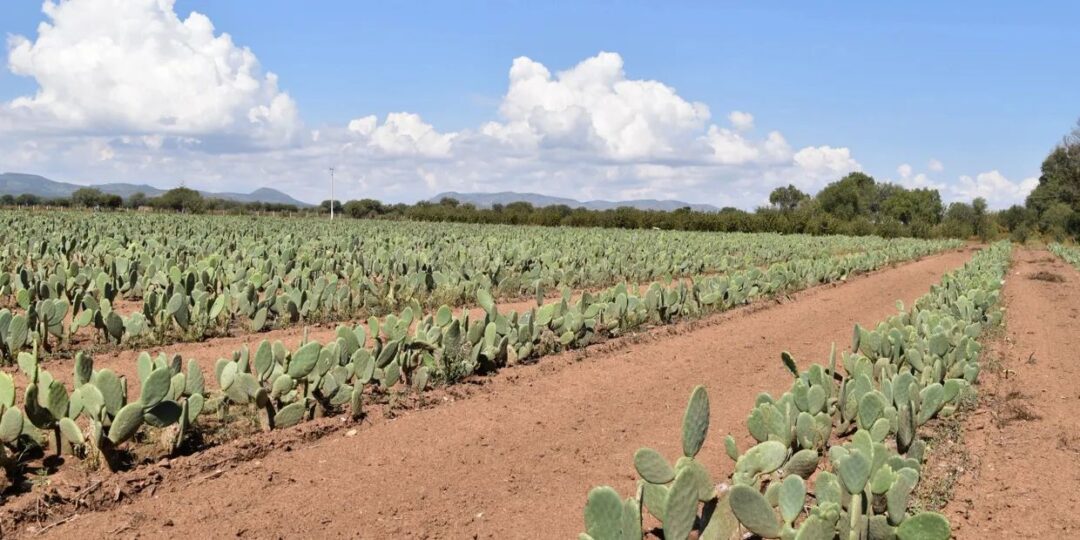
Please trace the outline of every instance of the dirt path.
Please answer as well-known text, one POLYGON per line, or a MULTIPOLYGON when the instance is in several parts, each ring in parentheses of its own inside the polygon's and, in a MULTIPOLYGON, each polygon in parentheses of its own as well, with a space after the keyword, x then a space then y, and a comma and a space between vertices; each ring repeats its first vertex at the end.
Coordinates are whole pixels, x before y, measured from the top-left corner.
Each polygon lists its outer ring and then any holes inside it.
POLYGON ((501 371, 472 396, 365 425, 356 432, 343 431, 316 442, 275 451, 258 460, 243 462, 211 476, 161 485, 154 493, 108 512, 86 513, 46 531, 54 537, 84 537, 417 538, 571 538, 581 529, 581 508, 589 488, 607 483, 628 494, 633 486, 632 454, 640 445, 652 445, 670 457, 678 454, 680 418, 690 389, 699 382, 710 386, 712 405, 711 441, 700 456, 717 477, 731 468, 719 441, 726 432, 735 432, 746 447, 744 420, 757 392, 782 390, 789 379, 779 361, 780 350, 790 350, 802 364, 825 359, 831 343, 847 344, 854 323, 872 324, 895 312, 897 298, 909 304, 946 273, 967 261, 971 252, 951 252, 862 277, 838 287, 819 287, 793 296, 798 301, 738 310, 682 327, 690 329, 670 336, 658 330, 633 345, 557 356, 532 365, 501 371))
POLYGON ((955 495, 947 510, 960 538, 1073 538, 1080 534, 1080 515, 1075 511, 1080 504, 1080 419, 1080 363, 1076 360, 1080 345, 1080 272, 1045 251, 1017 250, 1005 285, 1006 329, 1003 338, 991 344, 989 359, 1000 359, 998 370, 984 369, 979 409, 964 423, 964 441, 971 458, 970 469, 961 476, 955 495), (1062 278, 1061 282, 1031 279, 1042 271, 1044 279, 1062 278))

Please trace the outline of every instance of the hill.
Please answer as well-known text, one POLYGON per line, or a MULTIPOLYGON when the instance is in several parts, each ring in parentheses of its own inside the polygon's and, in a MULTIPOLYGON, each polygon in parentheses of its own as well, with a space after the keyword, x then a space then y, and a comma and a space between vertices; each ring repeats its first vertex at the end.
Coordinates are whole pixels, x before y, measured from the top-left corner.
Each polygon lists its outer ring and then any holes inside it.
POLYGON ((488 193, 472 193, 444 192, 430 199, 429 202, 437 202, 444 198, 453 198, 462 203, 470 203, 480 208, 488 208, 495 204, 505 205, 514 202, 527 202, 536 207, 542 207, 556 205, 564 205, 574 208, 584 208, 592 210, 604 210, 622 207, 630 207, 643 210, 673 211, 685 207, 689 207, 694 210, 708 212, 717 212, 719 208, 706 204, 695 204, 674 200, 643 199, 620 201, 594 200, 581 202, 575 199, 556 197, 533 193, 506 192, 488 193))
MULTIPOLYGON (((37 175, 18 173, 1 173, 0 178, 0 195, 11 195, 30 194, 45 198, 69 197, 74 191, 84 187, 96 188, 105 193, 118 195, 126 198, 140 191, 149 197, 156 197, 166 192, 166 190, 143 184, 119 183, 108 183, 86 186, 56 181, 37 175)), ((249 193, 213 192, 199 191, 204 197, 241 202, 257 202, 295 205, 299 207, 308 207, 313 205, 297 200, 278 190, 264 187, 249 193)))

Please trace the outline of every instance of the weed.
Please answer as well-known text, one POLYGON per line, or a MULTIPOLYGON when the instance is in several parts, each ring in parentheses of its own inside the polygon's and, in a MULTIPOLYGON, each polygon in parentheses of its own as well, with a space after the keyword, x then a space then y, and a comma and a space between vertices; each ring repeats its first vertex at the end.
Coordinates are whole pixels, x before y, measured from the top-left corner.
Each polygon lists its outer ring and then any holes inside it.
POLYGON ((1060 450, 1070 451, 1076 453, 1080 453, 1080 437, 1061 432, 1058 436, 1057 448, 1060 450))
POLYGON ((1066 281, 1061 275, 1054 273, 1046 271, 1039 271, 1039 272, 1032 274, 1027 278, 1034 280, 1056 283, 1060 283, 1066 281))
POLYGON ((1031 409, 1024 401, 1029 400, 1028 396, 1017 390, 1013 389, 1008 392, 1003 399, 995 404, 993 414, 995 424, 998 429, 1002 429, 1016 422, 1026 422, 1042 419, 1041 415, 1031 409))
MULTIPOLYGON (((969 453, 963 442, 963 415, 954 415, 934 421, 929 425, 928 456, 927 461, 923 468, 924 476, 917 485, 911 505, 913 513, 924 511, 939 511, 951 501, 957 484, 960 478, 969 468, 973 468, 977 458, 969 453)), ((972 403, 964 407, 974 407, 972 403)))

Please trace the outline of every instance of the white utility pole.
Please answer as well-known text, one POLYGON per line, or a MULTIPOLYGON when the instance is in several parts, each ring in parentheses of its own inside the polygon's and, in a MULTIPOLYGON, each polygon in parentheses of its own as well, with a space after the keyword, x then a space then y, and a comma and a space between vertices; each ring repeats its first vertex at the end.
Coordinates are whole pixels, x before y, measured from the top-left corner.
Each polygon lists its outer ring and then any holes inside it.
POLYGON ((331 178, 331 187, 330 210, 330 220, 333 221, 334 217, 334 171, 335 171, 334 167, 330 167, 329 170, 331 178))

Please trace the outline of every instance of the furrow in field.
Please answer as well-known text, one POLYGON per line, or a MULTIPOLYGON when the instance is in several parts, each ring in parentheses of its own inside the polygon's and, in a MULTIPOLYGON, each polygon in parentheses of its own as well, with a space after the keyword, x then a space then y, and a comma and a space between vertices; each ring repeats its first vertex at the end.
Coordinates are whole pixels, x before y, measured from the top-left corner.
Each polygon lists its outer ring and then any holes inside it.
POLYGON ((978 410, 966 417, 962 439, 968 460, 946 463, 933 473, 940 478, 959 477, 958 487, 946 511, 956 530, 956 538, 1072 538, 1080 534, 1080 516, 1074 510, 1080 503, 1080 437, 1076 412, 1080 409, 1080 367, 1076 356, 1080 346, 1080 272, 1046 251, 1017 250, 1003 290, 1006 320, 1004 335, 992 343, 982 362, 984 366, 978 410))
POLYGON ((646 444, 669 456, 678 456, 680 421, 689 391, 696 384, 708 385, 712 403, 711 440, 699 457, 718 479, 732 468, 719 440, 726 432, 736 433, 744 449, 748 443, 744 423, 757 392, 786 389, 790 377, 779 362, 780 351, 789 350, 801 364, 825 360, 832 342, 847 346, 854 323, 874 324, 895 312, 896 299, 909 304, 970 257, 970 252, 949 252, 854 279, 840 287, 819 287, 794 295, 796 301, 719 314, 683 333, 652 332, 637 345, 559 355, 536 364, 503 370, 467 399, 450 400, 436 407, 411 411, 391 420, 377 419, 354 432, 342 430, 314 443, 275 450, 257 460, 226 463, 220 472, 195 479, 169 481, 170 468, 158 471, 165 478, 152 497, 138 496, 132 503, 104 512, 83 514, 47 531, 51 535, 181 537, 202 536, 416 538, 570 538, 582 529, 581 510, 590 487, 608 483, 626 495, 634 490, 633 451, 646 444))

